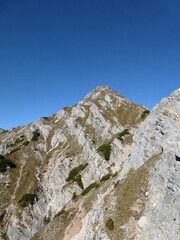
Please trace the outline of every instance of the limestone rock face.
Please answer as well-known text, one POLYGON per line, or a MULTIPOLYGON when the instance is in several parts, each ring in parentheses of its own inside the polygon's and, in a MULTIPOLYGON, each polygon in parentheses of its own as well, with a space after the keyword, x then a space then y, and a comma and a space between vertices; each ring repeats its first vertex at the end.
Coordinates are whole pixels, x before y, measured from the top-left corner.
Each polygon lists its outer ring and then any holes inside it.
POLYGON ((106 86, 99 86, 73 107, 66 107, 56 114, 46 118, 41 118, 34 123, 5 131, 0 129, 0 159, 13 161, 17 168, 6 166, 0 173, 1 197, 0 195, 1 224, 0 229, 1 239, 18 240, 40 239, 47 240, 89 240, 93 239, 114 240, 120 239, 153 240, 179 239, 180 232, 179 228, 180 220, 180 204, 179 200, 180 190, 180 89, 173 92, 170 97, 163 99, 149 114, 146 108, 140 105, 136 105, 106 86))

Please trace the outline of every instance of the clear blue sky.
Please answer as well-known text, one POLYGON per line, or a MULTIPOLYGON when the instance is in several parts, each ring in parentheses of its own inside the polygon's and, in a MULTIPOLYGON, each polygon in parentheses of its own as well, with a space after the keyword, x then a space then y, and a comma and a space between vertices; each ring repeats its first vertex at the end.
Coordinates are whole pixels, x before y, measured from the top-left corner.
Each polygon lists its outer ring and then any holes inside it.
POLYGON ((49 116, 66 106, 70 106, 83 99, 86 94, 91 91, 98 85, 107 85, 132 101, 144 105, 150 109, 162 99, 180 86, 180 0, 153 0, 149 1, 139 0, 28 0, 0 0, 0 84, 1 88, 0 99, 0 128, 7 129, 32 122, 43 116, 49 116))

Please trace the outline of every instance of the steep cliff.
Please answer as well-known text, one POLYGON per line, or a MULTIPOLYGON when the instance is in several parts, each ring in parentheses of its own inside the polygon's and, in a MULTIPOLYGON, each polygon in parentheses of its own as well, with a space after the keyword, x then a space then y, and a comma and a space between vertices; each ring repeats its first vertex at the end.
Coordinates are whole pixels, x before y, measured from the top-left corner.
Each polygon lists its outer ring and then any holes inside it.
POLYGON ((133 103, 105 86, 99 86, 85 97, 83 101, 71 107, 66 107, 58 113, 47 118, 40 118, 37 122, 7 131, 0 130, 0 178, 1 192, 0 199, 1 213, 0 217, 1 229, 1 239, 20 240, 37 239, 42 240, 88 240, 136 239, 140 240, 149 239, 179 239, 179 229, 180 219, 179 214, 180 204, 178 200, 180 196, 180 136, 180 89, 176 90, 170 97, 162 100, 150 113, 145 107, 133 103))

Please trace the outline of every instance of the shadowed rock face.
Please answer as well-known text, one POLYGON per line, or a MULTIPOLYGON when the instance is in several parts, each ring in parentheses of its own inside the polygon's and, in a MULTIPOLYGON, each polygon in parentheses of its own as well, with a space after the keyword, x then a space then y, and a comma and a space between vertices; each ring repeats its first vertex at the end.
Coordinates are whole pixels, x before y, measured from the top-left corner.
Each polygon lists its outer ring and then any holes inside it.
POLYGON ((105 240, 124 239, 150 240, 169 239, 179 239, 179 212, 180 206, 179 202, 180 188, 180 164, 179 160, 180 154, 180 89, 176 90, 170 97, 164 99, 148 114, 145 107, 133 103, 106 86, 99 86, 86 96, 84 100, 71 107, 66 107, 56 114, 46 118, 41 118, 34 123, 6 131, 0 129, 0 154, 17 165, 15 169, 7 168, 5 172, 0 172, 0 186, 1 191, 0 200, 1 238, 16 240, 40 239, 47 240, 86 240, 101 239, 105 240), (113 227, 108 226, 109 221, 113 227))

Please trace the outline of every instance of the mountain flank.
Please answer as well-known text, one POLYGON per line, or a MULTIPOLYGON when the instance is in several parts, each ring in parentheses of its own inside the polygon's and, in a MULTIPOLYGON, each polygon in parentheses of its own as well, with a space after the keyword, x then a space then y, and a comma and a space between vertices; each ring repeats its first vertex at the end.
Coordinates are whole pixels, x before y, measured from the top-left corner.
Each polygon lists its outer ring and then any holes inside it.
POLYGON ((173 92, 170 97, 164 98, 151 112, 143 106, 131 102, 106 86, 99 86, 84 98, 84 100, 73 106, 64 108, 59 112, 49 117, 42 117, 37 121, 28 125, 10 129, 6 131, 0 128, 0 184, 1 188, 0 203, 0 239, 19 240, 101 240, 115 240, 119 239, 152 240, 180 239, 180 232, 179 228, 180 220, 180 173, 180 88, 173 92))

